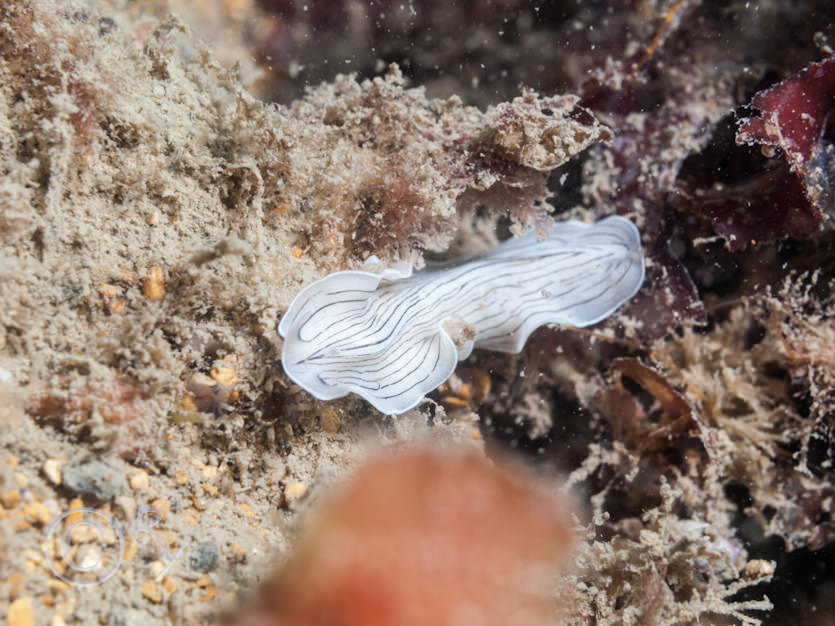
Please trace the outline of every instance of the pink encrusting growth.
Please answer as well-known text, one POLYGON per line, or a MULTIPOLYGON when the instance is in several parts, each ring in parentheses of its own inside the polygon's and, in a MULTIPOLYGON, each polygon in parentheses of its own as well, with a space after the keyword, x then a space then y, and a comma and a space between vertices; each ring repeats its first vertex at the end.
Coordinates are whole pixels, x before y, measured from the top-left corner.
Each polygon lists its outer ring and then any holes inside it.
POLYGON ((274 576, 263 584, 251 606, 224 623, 228 626, 306 626, 332 624, 342 626, 417 626, 459 624, 477 624, 481 626, 553 626, 557 601, 552 594, 558 571, 566 565, 571 543, 570 506, 519 468, 459 450, 397 450, 366 462, 326 503, 298 541, 289 562, 274 576))

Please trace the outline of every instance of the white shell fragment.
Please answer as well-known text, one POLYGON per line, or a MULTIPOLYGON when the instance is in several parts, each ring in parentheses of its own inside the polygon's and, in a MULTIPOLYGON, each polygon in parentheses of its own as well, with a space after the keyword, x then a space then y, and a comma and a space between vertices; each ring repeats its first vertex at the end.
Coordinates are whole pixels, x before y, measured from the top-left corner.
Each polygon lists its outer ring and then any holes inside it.
POLYGON ((404 413, 452 375, 458 361, 467 358, 474 347, 518 353, 531 333, 544 324, 566 324, 581 328, 603 320, 636 293, 645 278, 639 231, 628 219, 614 215, 593 224, 571 221, 556 223, 549 239, 538 242, 534 234, 508 241, 489 252, 431 270, 410 273, 387 270, 383 275, 365 271, 341 271, 314 282, 298 293, 277 328, 284 341, 282 360, 285 371, 292 380, 318 398, 327 401, 355 392, 384 414, 404 413))

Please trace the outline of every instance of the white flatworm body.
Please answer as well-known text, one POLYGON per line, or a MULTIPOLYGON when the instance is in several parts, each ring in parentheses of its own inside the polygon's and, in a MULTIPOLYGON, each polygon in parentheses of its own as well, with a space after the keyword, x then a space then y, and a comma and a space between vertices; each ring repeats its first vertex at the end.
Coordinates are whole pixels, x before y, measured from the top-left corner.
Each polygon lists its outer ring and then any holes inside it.
POLYGON ((339 271, 313 283, 298 293, 277 328, 285 340, 281 359, 289 378, 321 400, 330 400, 354 392, 386 414, 404 413, 452 375, 458 360, 467 358, 474 347, 518 353, 531 333, 544 324, 564 324, 582 327, 601 321, 637 292, 645 277, 639 231, 628 219, 614 215, 593 224, 570 221, 556 223, 549 239, 537 241, 534 234, 508 241, 484 254, 413 274, 390 269, 381 274, 364 271, 339 271))

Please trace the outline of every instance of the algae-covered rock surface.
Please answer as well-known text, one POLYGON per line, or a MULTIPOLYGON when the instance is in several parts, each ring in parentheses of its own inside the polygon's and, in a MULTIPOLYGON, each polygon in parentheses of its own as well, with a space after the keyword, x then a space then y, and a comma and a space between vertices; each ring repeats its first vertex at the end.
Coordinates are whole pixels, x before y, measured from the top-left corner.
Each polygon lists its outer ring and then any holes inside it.
POLYGON ((282 594, 316 593, 293 609, 293 623, 340 615, 345 624, 417 624, 429 614, 462 623, 540 625, 827 624, 832 622, 835 425, 835 240, 833 233, 835 13, 823 3, 654 1, 625 3, 376 1, 10 0, 0 3, 0 614, 10 625, 280 623, 289 615, 263 606, 277 580, 282 594), (544 236, 553 219, 596 220, 611 214, 628 216, 641 230, 648 272, 640 292, 610 319, 590 329, 540 328, 519 355, 476 351, 445 384, 406 414, 386 417, 355 395, 324 403, 291 382, 282 369, 277 323, 301 288, 334 271, 409 262, 415 267, 478 252, 532 229, 544 236), (327 550, 366 528, 381 537, 367 553, 352 543, 348 567, 327 550), (492 520, 471 535, 435 510, 492 520), (514 577, 500 601, 502 584, 476 576, 508 570, 514 577), (411 448, 450 452, 447 466, 411 448), (521 500, 544 517, 533 521, 513 509, 521 500), (448 580, 461 579, 435 596, 428 580, 448 580), (400 541, 419 567, 394 558, 400 541), (421 601, 428 612, 399 610, 421 601))

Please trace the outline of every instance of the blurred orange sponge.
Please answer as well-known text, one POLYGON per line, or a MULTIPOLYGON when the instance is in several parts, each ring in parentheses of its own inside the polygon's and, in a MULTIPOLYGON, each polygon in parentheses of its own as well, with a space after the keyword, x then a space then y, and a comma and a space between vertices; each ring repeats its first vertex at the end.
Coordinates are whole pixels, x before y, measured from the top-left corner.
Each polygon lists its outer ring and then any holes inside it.
POLYGON ((568 507, 517 468, 491 462, 474 453, 419 449, 381 456, 362 465, 351 481, 331 497, 296 545, 295 552, 282 571, 264 584, 253 607, 228 622, 237 626, 361 626, 424 626, 428 625, 531 626, 554 623, 556 574, 568 555, 571 534, 568 507))

